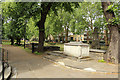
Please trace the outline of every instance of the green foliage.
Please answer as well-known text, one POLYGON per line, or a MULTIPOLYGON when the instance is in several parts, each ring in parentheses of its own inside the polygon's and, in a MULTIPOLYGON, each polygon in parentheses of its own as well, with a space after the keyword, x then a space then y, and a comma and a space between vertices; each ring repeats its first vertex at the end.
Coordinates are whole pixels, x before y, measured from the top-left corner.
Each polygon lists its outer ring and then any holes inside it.
MULTIPOLYGON (((68 28, 69 32, 71 32, 75 34, 83 34, 86 30, 89 31, 89 34, 92 34, 92 27, 98 27, 101 33, 105 29, 107 29, 106 26, 108 23, 105 22, 105 18, 104 18, 101 6, 101 3, 97 2, 93 3, 89 2, 75 3, 65 2, 67 3, 61 2, 62 3, 58 2, 54 3, 55 2, 48 3, 38 2, 40 3, 34 2, 24 2, 26 3, 20 2, 4 2, 3 4, 2 2, 3 18, 3 36, 10 39, 13 38, 15 39, 20 38, 20 39, 24 38, 24 36, 25 34, 27 39, 31 39, 31 37, 37 37, 38 39, 39 32, 39 28, 38 28, 40 25, 39 21, 41 21, 41 16, 43 15, 47 15, 46 19, 43 21, 42 22, 46 21, 45 22, 45 33, 47 38, 51 33, 54 37, 56 37, 63 32, 68 28), (48 6, 50 6, 50 11, 49 9, 48 13, 46 12, 48 6)), ((120 23, 120 19, 118 15, 120 10, 120 6, 118 3, 114 3, 114 4, 109 6, 108 9, 114 11, 116 18, 112 19, 112 24, 118 24, 120 23)), ((42 31, 44 30, 43 28, 42 31)))
MULTIPOLYGON (((3 14, 4 20, 3 25, 4 23, 4 27, 7 26, 6 28, 3 28, 5 32, 5 35, 3 35, 10 39, 13 38, 18 38, 22 39, 24 36, 25 35, 29 40, 32 36, 39 37, 37 36, 38 34, 38 28, 34 27, 40 25, 35 23, 37 23, 41 20, 40 18, 44 13, 44 15, 51 14, 51 12, 55 13, 56 16, 58 14, 57 11, 57 10, 61 8, 64 8, 64 10, 69 12, 73 11, 73 6, 77 7, 78 5, 78 3, 68 3, 70 2, 64 3, 55 3, 53 2, 49 3, 45 2, 47 3, 38 2, 40 3, 34 2, 23 2, 25 3, 21 2, 6 2, 2 3, 3 14), (49 7, 50 5, 50 10, 48 10, 49 12, 50 13, 46 13, 47 9, 47 7, 49 7), (12 29, 8 30, 9 28, 10 26, 11 28, 12 29), (7 31, 9 31, 9 33, 6 32, 7 31)), ((62 23, 59 23, 59 20, 54 24, 51 25, 55 25, 60 29, 59 33, 61 30, 62 32, 62 28, 58 27, 60 26, 58 25, 62 23)), ((57 31, 55 29, 55 26, 54 29, 51 30, 55 30, 56 31, 55 32, 59 32, 57 31)), ((55 34, 54 32, 52 33, 55 34)))
POLYGON ((57 42, 48 42, 48 44, 53 45, 57 44, 55 43, 57 42))
MULTIPOLYGON (((30 39, 31 36, 35 35, 35 38, 37 34, 38 36, 38 32, 35 30, 38 28, 34 28, 35 26, 35 21, 32 19, 34 18, 37 16, 36 13, 36 12, 40 10, 38 10, 39 8, 38 3, 34 2, 36 3, 32 3, 30 2, 28 3, 24 2, 26 3, 20 2, 4 2, 6 3, 2 3, 3 14, 4 20, 3 25, 4 33, 6 34, 2 35, 6 38, 12 39, 10 38, 16 39, 20 39, 24 38, 24 36, 28 39, 30 39), (32 17, 31 19, 31 16, 36 16, 34 17, 32 17), (30 21, 29 19, 30 18, 30 21)), ((37 20, 40 18, 36 19, 38 18, 35 19, 37 20)))
POLYGON ((6 40, 2 41, 2 45, 10 45, 10 41, 7 40, 5 41, 6 40))
POLYGON ((42 53, 35 51, 34 54, 38 55, 42 54, 42 53))
POLYGON ((106 63, 105 62, 105 60, 101 59, 103 60, 98 60, 98 62, 106 63))
POLYGON ((109 8, 107 10, 110 12, 114 12, 115 16, 115 18, 111 19, 109 19, 109 23, 105 23, 108 24, 110 24, 115 25, 120 24, 120 14, 119 16, 120 10, 120 3, 119 5, 120 2, 116 3, 114 3, 107 7, 109 8))
POLYGON ((39 33, 38 28, 39 27, 35 26, 35 20, 31 17, 28 22, 27 25, 28 27, 26 29, 26 33, 27 37, 26 35, 27 39, 31 39, 32 37, 37 38, 38 38, 38 33, 39 35, 38 31, 39 33))

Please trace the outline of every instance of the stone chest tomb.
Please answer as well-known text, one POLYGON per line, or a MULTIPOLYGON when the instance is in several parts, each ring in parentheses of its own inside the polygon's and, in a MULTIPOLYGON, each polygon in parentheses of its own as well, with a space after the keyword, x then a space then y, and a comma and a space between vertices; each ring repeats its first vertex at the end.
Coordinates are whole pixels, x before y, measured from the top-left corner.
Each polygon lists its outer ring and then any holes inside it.
POLYGON ((84 57, 88 57, 89 55, 89 45, 81 42, 71 42, 69 43, 65 43, 64 46, 64 54, 72 56, 81 58, 84 57))

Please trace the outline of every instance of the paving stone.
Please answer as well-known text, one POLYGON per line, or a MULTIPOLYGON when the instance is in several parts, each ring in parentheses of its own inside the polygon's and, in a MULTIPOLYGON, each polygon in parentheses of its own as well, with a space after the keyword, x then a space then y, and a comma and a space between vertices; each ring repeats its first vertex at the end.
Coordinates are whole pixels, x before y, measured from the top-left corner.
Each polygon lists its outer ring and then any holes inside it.
MULTIPOLYGON (((77 61, 77 57, 75 61, 75 58, 74 60, 71 58, 74 58, 69 56, 68 58, 68 56, 65 58, 59 58, 62 56, 57 55, 57 58, 56 55, 54 53, 50 53, 52 54, 48 57, 49 56, 45 56, 49 58, 47 59, 50 59, 59 63, 62 65, 65 64, 63 65, 67 66, 78 69, 84 69, 82 70, 87 69, 85 70, 90 69, 91 69, 92 72, 92 69, 100 72, 118 72, 118 66, 117 65, 113 65, 105 63, 98 62, 96 59, 92 59, 91 57, 81 59, 81 61, 77 61)), ((96 58, 100 57, 99 56, 99 54, 96 54, 96 58)), ((94 57, 93 55, 92 57, 94 57)))

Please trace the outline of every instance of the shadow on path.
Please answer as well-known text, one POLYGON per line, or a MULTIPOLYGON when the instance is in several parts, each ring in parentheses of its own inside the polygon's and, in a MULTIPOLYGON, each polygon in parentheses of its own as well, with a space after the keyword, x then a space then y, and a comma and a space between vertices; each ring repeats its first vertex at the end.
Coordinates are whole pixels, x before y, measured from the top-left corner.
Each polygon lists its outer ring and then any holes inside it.
POLYGON ((8 50, 8 58, 10 65, 11 65, 17 69, 18 73, 21 73, 34 70, 41 69, 46 66, 52 64, 50 62, 42 58, 42 56, 45 54, 41 55, 35 55, 31 53, 26 52, 25 50, 19 47, 15 46, 7 45, 3 45, 4 48, 8 50))

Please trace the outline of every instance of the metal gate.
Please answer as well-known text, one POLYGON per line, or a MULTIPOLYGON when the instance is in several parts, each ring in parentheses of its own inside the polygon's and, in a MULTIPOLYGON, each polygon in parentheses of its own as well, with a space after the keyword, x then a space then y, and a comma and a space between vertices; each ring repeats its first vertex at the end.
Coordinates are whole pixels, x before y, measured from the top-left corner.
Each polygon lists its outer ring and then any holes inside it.
POLYGON ((6 50, 2 48, 0 48, 0 60, 2 64, 2 72, 1 77, 2 75, 2 80, 4 80, 4 76, 5 68, 5 64, 4 66, 5 63, 8 64, 8 50, 6 50))

